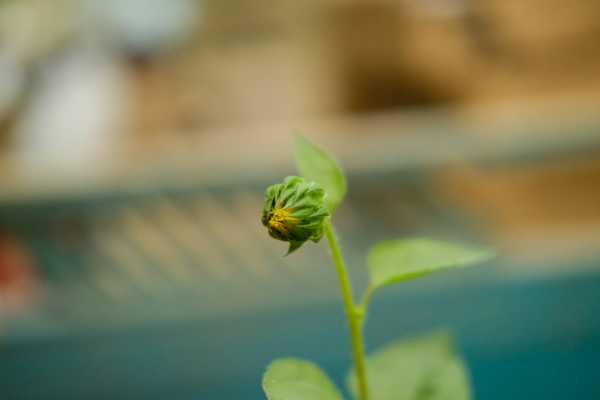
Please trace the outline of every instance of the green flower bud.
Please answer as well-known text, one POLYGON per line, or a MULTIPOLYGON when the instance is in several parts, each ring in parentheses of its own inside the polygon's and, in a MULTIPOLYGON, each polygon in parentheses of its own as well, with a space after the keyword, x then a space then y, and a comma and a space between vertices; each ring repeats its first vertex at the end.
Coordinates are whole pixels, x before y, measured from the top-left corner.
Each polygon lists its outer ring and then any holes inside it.
POLYGON ((270 237, 290 243, 287 255, 298 249, 309 239, 317 243, 323 235, 323 221, 329 214, 324 202, 325 192, 317 183, 307 181, 303 178, 295 176, 288 176, 282 183, 269 186, 265 193, 265 200, 261 220, 263 225, 267 227, 270 237))

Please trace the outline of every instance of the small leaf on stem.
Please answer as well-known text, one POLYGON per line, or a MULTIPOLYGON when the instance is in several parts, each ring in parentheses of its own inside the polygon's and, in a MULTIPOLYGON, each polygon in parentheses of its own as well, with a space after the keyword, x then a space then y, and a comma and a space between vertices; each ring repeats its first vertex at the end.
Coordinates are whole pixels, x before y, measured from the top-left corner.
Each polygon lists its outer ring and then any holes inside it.
POLYGON ((294 150, 297 168, 302 176, 308 180, 316 182, 322 186, 326 193, 325 201, 328 209, 331 212, 340 204, 346 194, 347 188, 346 179, 343 172, 338 162, 330 155, 325 151, 315 145, 302 136, 297 136, 295 141, 294 150))
POLYGON ((385 241, 372 248, 368 257, 368 265, 370 281, 370 292, 387 285, 426 275, 430 273, 451 268, 468 266, 486 261, 494 257, 494 253, 487 249, 473 246, 465 246, 428 239, 406 239, 385 241))

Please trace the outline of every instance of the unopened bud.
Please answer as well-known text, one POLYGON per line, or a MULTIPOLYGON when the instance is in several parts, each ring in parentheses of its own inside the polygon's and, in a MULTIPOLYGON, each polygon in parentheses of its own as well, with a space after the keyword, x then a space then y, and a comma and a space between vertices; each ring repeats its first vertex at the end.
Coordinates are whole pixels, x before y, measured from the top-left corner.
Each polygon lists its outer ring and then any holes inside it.
POLYGON ((307 181, 303 178, 295 176, 289 176, 282 183, 269 186, 265 193, 265 200, 261 220, 263 225, 267 227, 270 237, 290 243, 287 255, 296 250, 309 239, 317 243, 323 235, 323 221, 329 214, 324 202, 325 192, 317 183, 307 181))

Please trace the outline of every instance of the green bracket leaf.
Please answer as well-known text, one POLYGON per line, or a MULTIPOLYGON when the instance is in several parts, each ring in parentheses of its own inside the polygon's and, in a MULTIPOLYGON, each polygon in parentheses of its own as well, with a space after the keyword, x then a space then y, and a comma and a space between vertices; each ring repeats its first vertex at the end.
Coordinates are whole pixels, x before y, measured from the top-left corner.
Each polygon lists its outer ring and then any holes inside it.
POLYGON ((494 253, 481 247, 459 245, 428 239, 405 239, 403 240, 393 240, 382 242, 371 249, 368 258, 368 264, 370 283, 367 298, 375 290, 384 286, 426 275, 430 273, 451 268, 468 266, 486 261, 493 257, 494 253))
POLYGON ((263 377, 262 385, 268 400, 344 400, 338 389, 332 382, 328 376, 315 363, 293 358, 284 358, 273 361, 269 366, 263 377))
POLYGON ((325 202, 329 211, 332 212, 341 202, 346 194, 347 188, 346 179, 342 169, 337 161, 325 151, 316 146, 305 138, 301 136, 297 136, 295 141, 294 150, 297 168, 302 176, 308 180, 317 182, 322 186, 326 193, 325 202))
MULTIPOLYGON (((369 382, 370 400, 467 400, 471 399, 470 382, 464 363, 454 349, 453 342, 449 334, 445 332, 436 332, 418 337, 394 342, 377 351, 367 358, 367 374, 369 382)), ((356 380, 354 371, 350 371, 347 378, 348 387, 356 399, 356 380)))

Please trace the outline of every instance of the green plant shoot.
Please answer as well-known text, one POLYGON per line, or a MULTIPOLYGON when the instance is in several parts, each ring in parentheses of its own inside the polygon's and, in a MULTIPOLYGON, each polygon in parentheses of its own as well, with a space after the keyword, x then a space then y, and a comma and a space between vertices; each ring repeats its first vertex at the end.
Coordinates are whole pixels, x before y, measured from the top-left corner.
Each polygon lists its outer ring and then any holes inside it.
MULTIPOLYGON (((308 241, 318 242, 324 235, 331 250, 332 259, 338 277, 352 345, 353 366, 347 377, 348 391, 358 400, 469 400, 471 396, 469 380, 465 366, 455 349, 450 335, 443 331, 392 343, 366 357, 363 329, 371 297, 382 287, 455 267, 463 267, 484 262, 493 257, 493 252, 482 248, 449 243, 424 238, 391 240, 374 245, 368 256, 369 285, 359 302, 355 301, 350 279, 332 221, 334 212, 342 202, 347 190, 346 178, 338 162, 326 152, 302 137, 296 137, 294 151, 297 167, 302 176, 286 177, 283 182, 267 187, 261 221, 272 238, 290 243, 287 255, 297 250, 308 241)), ((264 375, 262 385, 268 400, 343 400, 342 394, 324 371, 312 362, 291 358, 272 361, 264 375)))

